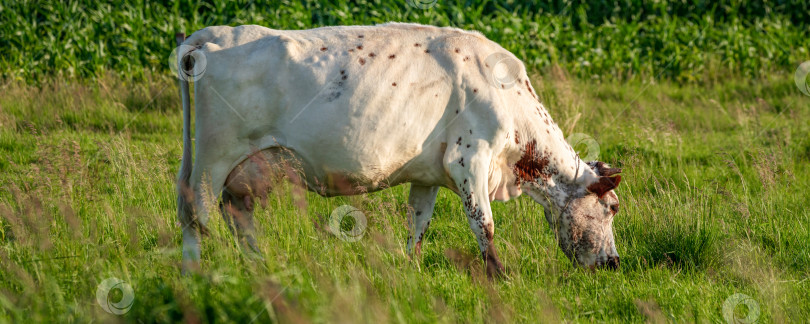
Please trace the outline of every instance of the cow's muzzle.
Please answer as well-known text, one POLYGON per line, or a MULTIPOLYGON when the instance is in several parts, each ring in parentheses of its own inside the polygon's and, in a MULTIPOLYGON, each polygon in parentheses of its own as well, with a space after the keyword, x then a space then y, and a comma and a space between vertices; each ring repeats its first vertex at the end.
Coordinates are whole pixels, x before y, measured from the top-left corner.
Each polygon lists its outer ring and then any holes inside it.
POLYGON ((619 256, 612 256, 607 258, 607 260, 598 264, 597 265, 598 268, 614 270, 618 269, 620 265, 620 260, 619 256))

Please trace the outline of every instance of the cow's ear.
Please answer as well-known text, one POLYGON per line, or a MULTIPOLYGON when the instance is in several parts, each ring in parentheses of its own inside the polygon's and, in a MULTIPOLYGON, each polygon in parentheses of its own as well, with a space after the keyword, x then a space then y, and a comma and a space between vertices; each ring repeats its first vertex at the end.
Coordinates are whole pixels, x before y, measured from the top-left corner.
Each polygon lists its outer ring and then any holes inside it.
POLYGON ((598 175, 603 176, 612 176, 621 173, 622 170, 619 168, 613 168, 609 167, 606 163, 599 161, 594 161, 588 163, 591 167, 598 175))
POLYGON ((589 192, 594 193, 600 198, 601 198, 608 192, 616 188, 621 180, 621 174, 613 177, 605 176, 600 176, 598 181, 588 186, 587 189, 589 192))

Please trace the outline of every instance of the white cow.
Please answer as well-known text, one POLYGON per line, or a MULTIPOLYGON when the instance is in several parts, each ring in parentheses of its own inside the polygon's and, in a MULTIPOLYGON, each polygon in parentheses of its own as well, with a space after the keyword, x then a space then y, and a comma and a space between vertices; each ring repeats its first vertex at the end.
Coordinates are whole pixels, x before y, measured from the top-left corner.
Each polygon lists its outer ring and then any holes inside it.
POLYGON ((254 248, 252 209, 255 197, 263 197, 269 188, 263 180, 286 165, 297 164, 302 184, 325 197, 375 191, 407 182, 411 183, 408 252, 419 251, 423 235, 429 225, 439 187, 446 187, 461 196, 469 224, 476 237, 489 275, 501 275, 503 270, 493 243, 494 227, 490 201, 505 201, 525 193, 541 204, 564 253, 577 264, 591 268, 604 265, 616 268, 619 262, 612 231, 612 220, 618 209, 618 198, 612 191, 620 182, 619 169, 612 169, 599 162, 586 163, 580 160, 536 96, 521 60, 477 32, 412 24, 390 23, 376 26, 330 27, 296 31, 275 30, 257 26, 209 27, 196 32, 185 41, 178 59, 181 72, 195 73, 196 157, 191 168, 190 103, 188 82, 181 78, 184 118, 184 150, 178 185, 178 215, 183 228, 183 250, 184 270, 197 265, 200 257, 200 233, 205 231, 208 219, 204 203, 222 195, 221 209, 230 228, 248 248, 254 248))

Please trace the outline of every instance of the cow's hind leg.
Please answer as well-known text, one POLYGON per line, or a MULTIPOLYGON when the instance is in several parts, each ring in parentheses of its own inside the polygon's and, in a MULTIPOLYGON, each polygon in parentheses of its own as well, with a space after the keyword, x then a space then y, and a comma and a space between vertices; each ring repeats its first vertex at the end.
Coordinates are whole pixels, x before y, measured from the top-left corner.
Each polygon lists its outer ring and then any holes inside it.
POLYGON ((410 231, 407 244, 407 253, 412 256, 415 254, 418 255, 421 251, 422 238, 430 223, 439 187, 437 186, 421 186, 416 184, 412 184, 408 201, 410 207, 408 213, 410 231))
POLYGON ((237 196, 226 190, 222 194, 222 199, 219 206, 222 215, 228 228, 244 250, 259 255, 260 253, 255 238, 255 229, 253 213, 254 201, 251 195, 237 196))
POLYGON ((227 178, 220 205, 221 213, 229 229, 244 250, 253 253, 255 257, 260 255, 255 236, 256 229, 254 223, 253 211, 254 203, 257 198, 260 202, 264 203, 272 186, 274 174, 273 164, 275 160, 273 154, 270 150, 264 150, 251 155, 231 171, 227 178))
POLYGON ((182 227, 183 241, 183 273, 187 273, 199 267, 201 248, 201 237, 208 233, 207 225, 209 218, 208 208, 214 206, 215 202, 223 189, 223 185, 228 174, 230 160, 228 155, 222 156, 211 153, 209 146, 200 146, 197 152, 197 156, 188 182, 188 186, 184 185, 179 186, 179 219, 182 227))

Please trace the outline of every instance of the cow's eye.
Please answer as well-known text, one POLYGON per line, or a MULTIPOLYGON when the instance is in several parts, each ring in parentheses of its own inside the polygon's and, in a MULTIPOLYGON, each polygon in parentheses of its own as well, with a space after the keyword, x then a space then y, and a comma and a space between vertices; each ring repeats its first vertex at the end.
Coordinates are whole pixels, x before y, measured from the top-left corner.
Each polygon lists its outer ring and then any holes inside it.
POLYGON ((619 208, 619 204, 614 204, 610 206, 611 211, 615 214, 616 213, 618 213, 619 208))

